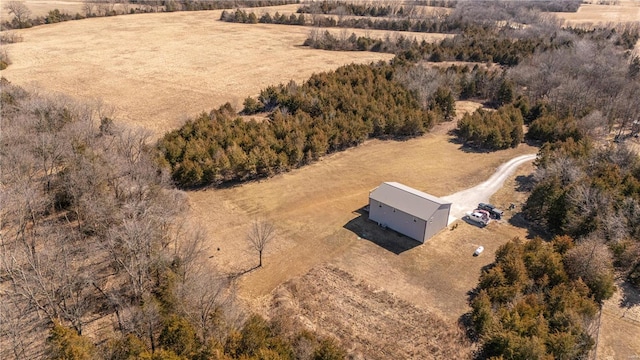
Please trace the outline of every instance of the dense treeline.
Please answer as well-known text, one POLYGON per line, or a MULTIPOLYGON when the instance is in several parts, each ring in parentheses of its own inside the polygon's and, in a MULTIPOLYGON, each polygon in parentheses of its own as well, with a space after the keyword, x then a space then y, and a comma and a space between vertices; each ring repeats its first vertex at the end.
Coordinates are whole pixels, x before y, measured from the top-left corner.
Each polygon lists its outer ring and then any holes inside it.
MULTIPOLYGON (((459 5, 466 6, 465 2, 460 2, 456 0, 436 0, 416 1, 409 5, 392 6, 384 3, 352 3, 340 1, 325 1, 319 2, 314 1, 303 5, 298 9, 298 13, 320 14, 345 15, 377 17, 395 16, 398 17, 406 17, 414 15, 417 11, 416 5, 436 7, 455 8, 459 5)), ((514 7, 507 3, 502 6, 521 10, 522 9, 535 10, 547 12, 576 12, 579 8, 582 1, 578 0, 550 1, 544 1, 535 0, 531 1, 519 1, 514 7)), ((474 1, 482 6, 495 6, 495 2, 483 1, 474 1)))
POLYGON ((639 61, 620 50, 621 45, 615 36, 590 36, 575 42, 574 46, 536 55, 508 71, 508 75, 527 97, 539 104, 531 109, 528 138, 546 142, 540 153, 533 190, 523 209, 525 216, 550 234, 566 234, 575 238, 579 243, 592 242, 604 248, 603 253, 614 255, 608 262, 613 263, 624 277, 636 285, 640 285, 640 244, 638 235, 640 200, 640 167, 637 155, 626 148, 625 140, 640 131, 633 123, 640 110, 636 95, 640 89, 640 78, 634 68, 639 61), (605 142, 612 131, 616 142, 605 142), (539 64, 546 64, 543 70, 539 64))
POLYGON ((615 27, 603 28, 594 27, 592 28, 568 27, 565 29, 582 37, 588 37, 594 40, 614 39, 614 44, 628 50, 632 50, 637 42, 640 38, 640 25, 631 23, 629 24, 623 24, 615 27))
POLYGON ((322 14, 351 15, 358 16, 383 17, 399 14, 397 15, 402 15, 404 12, 404 7, 395 8, 387 4, 373 5, 375 4, 364 4, 350 3, 338 1, 324 1, 320 2, 313 2, 299 6, 297 13, 322 14))
POLYGON ((235 302, 230 279, 201 266, 205 248, 203 231, 188 218, 186 196, 170 186, 168 174, 158 167, 144 134, 118 127, 103 108, 81 104, 61 97, 51 98, 28 93, 2 79, 0 83, 0 163, 1 171, 0 249, 0 357, 4 359, 44 358, 57 359, 255 359, 259 358, 310 359, 320 353, 340 358, 344 354, 336 343, 290 326, 276 318, 269 322, 258 317, 245 315, 235 302), (96 321, 101 322, 97 345, 87 337, 96 321), (51 332, 46 343, 43 335, 48 328, 51 332))
MULTIPOLYGON (((254 13, 239 9, 231 14, 227 13, 220 19, 230 22, 255 23, 256 21, 262 23, 274 23, 294 25, 306 25, 329 28, 334 27, 434 33, 457 33, 474 34, 480 32, 489 32, 493 33, 503 28, 522 28, 526 25, 541 26, 540 22, 550 21, 539 16, 536 4, 545 5, 536 1, 528 3, 520 2, 514 4, 506 1, 488 2, 461 2, 451 13, 433 12, 423 12, 418 10, 413 6, 394 8, 382 5, 351 4, 345 7, 339 3, 329 2, 301 6, 298 16, 277 14, 273 16, 268 13, 259 16, 254 13), (350 11, 369 13, 393 13, 396 17, 377 19, 370 16, 360 17, 348 16, 350 11), (337 16, 321 16, 315 15, 305 18, 304 13, 319 14, 337 14, 337 16)), ((573 3, 579 5, 578 1, 569 1, 561 4, 573 3)), ((554 6, 550 2, 547 6, 554 6)))
POLYGON ((271 86, 263 90, 257 100, 253 98, 246 98, 243 113, 268 112, 268 121, 247 120, 238 117, 228 105, 187 122, 182 128, 166 135, 159 145, 164 158, 171 168, 174 180, 183 187, 219 184, 228 181, 239 181, 268 176, 300 166, 331 152, 342 150, 359 144, 371 137, 399 137, 419 135, 443 118, 441 109, 423 110, 415 95, 394 80, 394 67, 383 63, 375 65, 346 65, 332 72, 313 75, 307 82, 301 85, 292 82, 287 85, 271 86))
MULTIPOLYGON (((398 66, 397 79, 412 91, 415 92, 423 107, 428 108, 436 102, 443 112, 447 105, 456 99, 467 100, 471 99, 484 102, 498 106, 510 103, 506 91, 500 91, 504 88, 509 89, 509 82, 504 79, 502 69, 498 66, 487 66, 475 64, 471 67, 467 64, 463 65, 451 65, 445 68, 433 67, 426 64, 416 64, 408 66, 398 66)), ((394 63, 405 63, 395 58, 394 63)), ((519 98, 515 106, 521 107, 519 98)))
POLYGON ((446 16, 435 14, 422 16, 414 18, 406 18, 374 19, 367 17, 360 18, 344 17, 339 18, 320 16, 308 17, 301 13, 297 15, 293 14, 288 15, 276 13, 272 15, 267 12, 258 17, 254 12, 238 9, 234 13, 224 12, 221 17, 221 21, 244 23, 275 23, 289 25, 304 25, 329 28, 335 27, 342 28, 352 28, 412 32, 435 33, 458 33, 463 31, 472 32, 477 28, 491 28, 495 25, 491 23, 478 24, 453 16, 446 16))
POLYGON ((442 21, 440 17, 434 17, 428 20, 392 19, 348 18, 336 19, 332 17, 307 17, 302 13, 297 15, 293 14, 288 15, 276 13, 273 15, 267 12, 258 17, 254 12, 248 12, 245 10, 237 9, 234 13, 224 11, 220 19, 227 22, 248 23, 272 23, 290 25, 308 25, 316 27, 328 27, 353 28, 383 30, 422 32, 431 33, 447 33, 457 31, 464 27, 459 23, 442 21))
MULTIPOLYGON (((544 144, 538 156, 531 193, 523 207, 523 214, 542 234, 555 239, 548 243, 538 239, 526 243, 514 242, 501 247, 496 256, 496 263, 480 275, 477 298, 472 301, 472 322, 481 344, 481 357, 520 358, 556 358, 565 359, 586 358, 594 344, 589 328, 601 302, 609 298, 614 290, 614 272, 629 283, 640 287, 640 160, 637 154, 626 148, 625 141, 640 131, 634 123, 640 110, 636 95, 640 89, 640 60, 628 51, 631 42, 637 39, 638 25, 625 25, 614 28, 590 31, 564 30, 554 26, 536 31, 546 42, 545 46, 534 46, 531 52, 523 51, 519 61, 504 63, 510 65, 493 84, 493 98, 486 98, 490 105, 503 107, 491 112, 483 110, 465 117, 458 125, 459 135, 464 139, 475 139, 483 146, 496 149, 495 139, 508 133, 498 114, 505 109, 528 126, 527 138, 544 144)), ((398 58, 421 58, 405 51, 398 58)), ((523 31, 504 31, 520 39, 523 31)))
POLYGON ((598 312, 598 301, 611 295, 613 288, 613 277, 610 269, 602 270, 606 279, 593 288, 586 285, 579 272, 574 271, 576 256, 582 256, 571 237, 556 237, 550 244, 539 238, 526 242, 515 239, 497 249, 495 263, 481 274, 475 298, 471 302, 471 316, 476 334, 482 341, 480 358, 520 359, 585 359, 595 344, 590 328, 598 312))
POLYGON ((232 12, 223 11, 220 18, 221 21, 229 22, 254 24, 257 23, 276 24, 293 25, 305 25, 306 21, 305 17, 301 14, 297 16, 294 14, 287 15, 277 12, 272 16, 269 12, 265 13, 259 18, 252 12, 248 13, 244 10, 237 9, 236 11, 232 12))
POLYGON ((418 42, 407 37, 399 36, 395 38, 374 39, 369 37, 352 35, 346 38, 340 38, 327 31, 323 32, 312 30, 304 45, 327 50, 352 50, 397 53, 399 58, 414 61, 423 59, 436 62, 447 61, 494 62, 502 65, 513 66, 537 52, 543 52, 554 48, 570 46, 572 44, 564 39, 550 38, 524 38, 515 40, 508 35, 503 33, 477 32, 466 35, 457 35, 452 38, 448 38, 436 43, 418 42))

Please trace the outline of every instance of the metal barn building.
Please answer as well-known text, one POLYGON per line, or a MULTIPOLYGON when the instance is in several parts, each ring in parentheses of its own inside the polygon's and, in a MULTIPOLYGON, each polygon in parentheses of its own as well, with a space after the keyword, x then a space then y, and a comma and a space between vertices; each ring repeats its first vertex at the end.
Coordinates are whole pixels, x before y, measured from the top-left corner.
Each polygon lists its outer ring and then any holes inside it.
POLYGON ((369 193, 369 219, 376 222, 381 226, 387 227, 422 243, 447 226, 450 211, 451 203, 396 182, 385 182, 369 193))

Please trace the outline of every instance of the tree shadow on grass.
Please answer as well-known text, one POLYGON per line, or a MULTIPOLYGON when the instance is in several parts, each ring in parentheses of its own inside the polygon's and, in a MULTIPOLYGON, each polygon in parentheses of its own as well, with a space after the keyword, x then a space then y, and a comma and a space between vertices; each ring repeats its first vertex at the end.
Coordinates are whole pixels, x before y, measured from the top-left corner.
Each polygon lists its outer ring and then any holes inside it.
POLYGON ((238 271, 228 274, 228 278, 232 280, 239 278, 244 275, 248 273, 252 272, 260 268, 261 266, 259 265, 257 265, 245 270, 238 271))
POLYGON ((515 178, 515 180, 517 184, 516 191, 519 192, 531 192, 533 189, 535 182, 534 184, 533 174, 531 174, 526 176, 524 175, 520 175, 515 178))
POLYGON ((619 304, 622 308, 629 309, 636 306, 640 306, 640 290, 634 287, 628 281, 624 281, 619 284, 621 294, 622 292, 622 297, 619 304))
POLYGON ((450 143, 459 145, 459 150, 466 153, 488 153, 496 151, 494 150, 488 149, 477 145, 470 142, 465 141, 456 134, 455 130, 451 130, 448 134, 450 135, 448 142, 450 143))
MULTIPOLYGON (((480 340, 479 336, 476 331, 473 323, 472 314, 473 310, 471 310, 461 315, 458 319, 458 325, 463 329, 468 340, 474 344, 478 344, 480 340)), ((476 287, 467 292, 467 303, 470 304, 478 296, 479 292, 478 288, 476 287)), ((481 359, 482 355, 479 348, 473 352, 473 359, 481 359)), ((492 267, 494 263, 484 266, 482 270, 485 271, 485 269, 492 267)))
POLYGON ((536 237, 539 237, 546 240, 550 240, 552 236, 543 228, 534 224, 529 221, 525 219, 523 212, 514 212, 512 216, 509 218, 508 223, 512 226, 528 230, 527 231, 526 239, 532 239, 536 237))
POLYGON ((366 206, 354 211, 358 216, 346 223, 343 227, 352 232, 360 239, 369 241, 397 255, 423 244, 387 228, 382 228, 368 218, 369 214, 366 206))

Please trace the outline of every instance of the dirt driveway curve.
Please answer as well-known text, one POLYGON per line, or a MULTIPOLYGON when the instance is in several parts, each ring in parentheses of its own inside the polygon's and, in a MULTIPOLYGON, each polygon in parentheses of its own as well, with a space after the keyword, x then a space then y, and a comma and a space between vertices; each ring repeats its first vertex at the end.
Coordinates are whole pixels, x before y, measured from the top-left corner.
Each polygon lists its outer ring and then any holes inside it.
POLYGON ((524 163, 535 159, 537 154, 528 154, 514 158, 500 166, 494 174, 486 181, 474 187, 449 195, 442 197, 442 199, 452 202, 451 210, 449 218, 449 224, 463 217, 468 212, 476 208, 479 202, 488 202, 491 196, 500 189, 505 181, 515 169, 524 163))

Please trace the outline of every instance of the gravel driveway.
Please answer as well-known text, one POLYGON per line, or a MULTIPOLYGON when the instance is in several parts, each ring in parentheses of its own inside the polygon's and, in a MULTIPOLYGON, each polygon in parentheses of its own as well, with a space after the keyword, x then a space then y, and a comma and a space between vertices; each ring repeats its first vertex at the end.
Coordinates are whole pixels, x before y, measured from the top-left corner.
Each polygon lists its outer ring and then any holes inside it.
POLYGON ((466 213, 475 209, 480 202, 488 202, 491 196, 502 187, 504 182, 516 169, 519 166, 526 162, 534 160, 537 154, 529 154, 516 157, 501 165, 493 175, 486 181, 476 186, 441 198, 448 201, 452 202, 451 210, 449 218, 449 224, 458 219, 462 218, 466 213))

